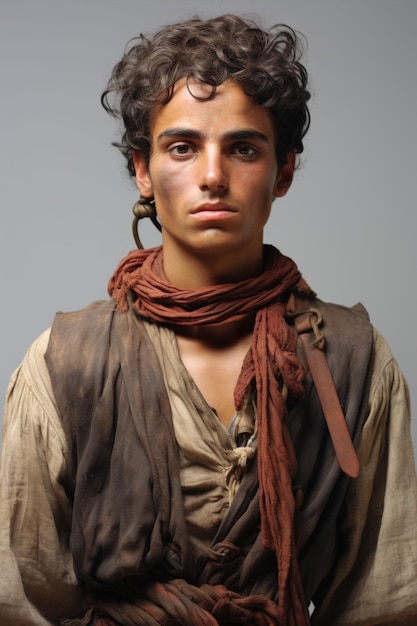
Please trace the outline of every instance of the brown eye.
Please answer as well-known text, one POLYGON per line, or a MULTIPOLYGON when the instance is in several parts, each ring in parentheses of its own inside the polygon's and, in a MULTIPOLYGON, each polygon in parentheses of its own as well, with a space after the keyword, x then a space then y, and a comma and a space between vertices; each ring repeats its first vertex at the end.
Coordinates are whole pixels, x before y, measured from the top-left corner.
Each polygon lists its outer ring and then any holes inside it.
POLYGON ((257 153, 256 149, 251 146, 247 144, 237 144, 232 151, 233 153, 246 158, 251 158, 257 155, 257 153))
POLYGON ((169 150, 171 154, 178 156, 185 156, 193 152, 192 148, 187 144, 177 144, 172 146, 171 146, 169 150))

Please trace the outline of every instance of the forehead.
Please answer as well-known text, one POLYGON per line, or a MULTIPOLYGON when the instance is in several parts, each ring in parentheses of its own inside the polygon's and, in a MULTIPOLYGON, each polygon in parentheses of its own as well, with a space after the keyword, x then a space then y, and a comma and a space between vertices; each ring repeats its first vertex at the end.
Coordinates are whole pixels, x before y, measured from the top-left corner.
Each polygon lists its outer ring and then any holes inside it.
POLYGON ((228 80, 218 86, 214 92, 212 86, 192 81, 188 83, 182 79, 175 86, 171 100, 165 104, 157 106, 154 110, 151 119, 151 132, 153 140, 157 140, 160 135, 170 129, 185 129, 196 130, 205 135, 220 135, 243 129, 252 129, 265 135, 275 142, 275 131, 271 114, 268 110, 256 105, 244 91, 240 84, 234 81, 228 80))

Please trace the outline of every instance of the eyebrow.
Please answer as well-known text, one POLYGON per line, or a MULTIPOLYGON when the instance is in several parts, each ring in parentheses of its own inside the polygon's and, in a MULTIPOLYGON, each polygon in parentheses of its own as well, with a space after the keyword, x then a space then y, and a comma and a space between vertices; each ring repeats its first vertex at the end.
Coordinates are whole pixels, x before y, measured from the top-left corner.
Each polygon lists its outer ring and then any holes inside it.
MULTIPOLYGON (((258 131, 251 129, 241 129, 239 130, 232 130, 226 133, 222 137, 222 139, 233 141, 256 139, 265 142, 269 142, 270 138, 266 135, 258 131)), ((166 138, 179 137, 194 139, 203 139, 203 134, 196 130, 178 127, 179 128, 171 128, 167 129, 158 135, 157 141, 161 141, 166 138)))

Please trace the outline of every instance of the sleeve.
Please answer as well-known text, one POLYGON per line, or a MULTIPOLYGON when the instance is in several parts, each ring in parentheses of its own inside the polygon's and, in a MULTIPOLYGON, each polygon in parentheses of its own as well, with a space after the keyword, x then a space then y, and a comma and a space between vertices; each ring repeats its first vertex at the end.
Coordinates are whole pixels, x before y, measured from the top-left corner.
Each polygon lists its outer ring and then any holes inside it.
POLYGON ((44 626, 59 623, 60 619, 73 616, 81 610, 81 593, 73 568, 69 544, 70 520, 71 510, 62 485, 66 470, 65 456, 66 448, 65 439, 56 409, 44 357, 49 335, 48 330, 30 348, 22 364, 11 379, 7 392, 3 428, 3 437, 0 473, 0 560, 2 574, 0 578, 0 613, 2 626, 44 626))
POLYGON ((340 549, 335 571, 328 589, 314 611, 312 621, 313 626, 404 626, 417 624, 417 495, 416 476, 410 428, 409 397, 406 383, 387 345, 381 336, 375 331, 374 365, 369 396, 369 410, 358 448, 361 470, 359 478, 351 482, 340 521, 340 549))

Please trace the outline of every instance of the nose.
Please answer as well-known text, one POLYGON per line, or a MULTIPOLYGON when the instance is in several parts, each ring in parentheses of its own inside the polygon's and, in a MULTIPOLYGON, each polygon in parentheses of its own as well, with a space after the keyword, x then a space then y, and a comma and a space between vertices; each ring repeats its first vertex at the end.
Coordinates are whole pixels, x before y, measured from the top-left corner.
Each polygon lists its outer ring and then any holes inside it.
POLYGON ((224 191, 228 188, 228 179, 224 159, 220 149, 217 147, 210 147, 203 152, 200 156, 200 188, 205 191, 217 192, 224 191))

